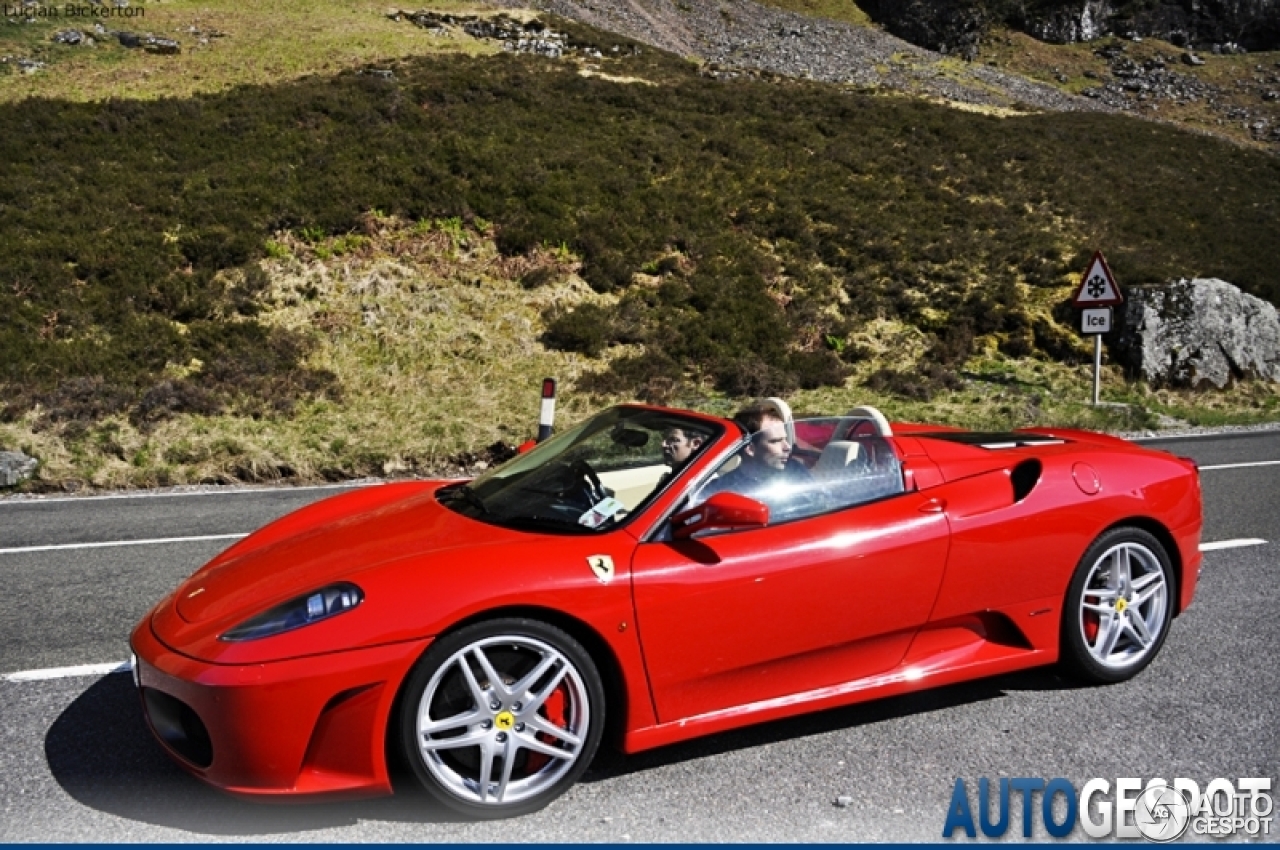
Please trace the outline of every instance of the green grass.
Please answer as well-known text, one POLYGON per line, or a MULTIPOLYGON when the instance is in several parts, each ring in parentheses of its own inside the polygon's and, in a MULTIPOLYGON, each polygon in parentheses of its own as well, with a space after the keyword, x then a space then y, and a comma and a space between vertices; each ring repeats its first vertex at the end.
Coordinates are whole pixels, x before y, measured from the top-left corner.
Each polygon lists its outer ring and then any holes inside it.
MULTIPOLYGON (((114 37, 92 34, 93 20, 62 16, 33 19, 34 23, 0 23, 0 53, 47 62, 48 70, 29 75, 11 73, 0 88, 0 102, 12 103, 36 96, 89 102, 114 97, 150 100, 222 92, 240 85, 272 85, 314 74, 332 74, 388 59, 445 52, 492 54, 499 48, 464 36, 440 38, 408 23, 387 18, 388 5, 366 0, 278 0, 262 5, 229 0, 155 0, 131 4, 141 16, 106 20, 105 27, 178 40, 183 48, 179 55, 152 55, 140 49, 125 49, 114 37), (52 43, 53 33, 73 27, 94 35, 95 45, 66 46, 52 43)), ((423 0, 411 8, 455 12, 475 11, 475 4, 445 0, 423 0)), ((49 8, 60 13, 66 4, 48 3, 49 8)))

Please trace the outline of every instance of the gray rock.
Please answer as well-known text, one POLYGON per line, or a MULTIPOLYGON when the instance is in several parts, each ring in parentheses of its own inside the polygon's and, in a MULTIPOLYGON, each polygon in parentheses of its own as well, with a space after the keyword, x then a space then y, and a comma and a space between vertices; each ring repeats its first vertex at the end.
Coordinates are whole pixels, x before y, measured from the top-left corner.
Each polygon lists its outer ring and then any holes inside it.
POLYGON ((76 29, 60 30, 54 34, 52 38, 55 43, 70 45, 79 45, 87 42, 91 45, 92 41, 81 31, 76 29))
POLYGON ((39 465, 39 461, 26 455, 19 451, 0 451, 0 487, 12 487, 31 477, 39 465))
POLYGON ((149 36, 143 40, 143 47, 147 52, 162 55, 175 55, 181 53, 181 47, 179 42, 173 39, 149 36))
POLYGON ((1194 387, 1209 385, 1220 388, 1240 379, 1261 379, 1280 382, 1280 316, 1274 306, 1219 279, 1185 279, 1159 286, 1130 288, 1110 346, 1131 374, 1142 377, 1153 386, 1194 387))

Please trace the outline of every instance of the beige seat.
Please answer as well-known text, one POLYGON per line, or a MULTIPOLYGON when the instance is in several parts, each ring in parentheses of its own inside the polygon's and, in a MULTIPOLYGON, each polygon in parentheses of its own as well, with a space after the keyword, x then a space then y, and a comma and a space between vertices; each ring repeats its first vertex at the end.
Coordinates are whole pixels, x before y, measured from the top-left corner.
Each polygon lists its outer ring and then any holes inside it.
POLYGON ((822 451, 812 470, 813 475, 817 478, 824 479, 843 478, 852 471, 849 467, 857 461, 862 450, 862 446, 858 442, 849 440, 832 440, 822 451))

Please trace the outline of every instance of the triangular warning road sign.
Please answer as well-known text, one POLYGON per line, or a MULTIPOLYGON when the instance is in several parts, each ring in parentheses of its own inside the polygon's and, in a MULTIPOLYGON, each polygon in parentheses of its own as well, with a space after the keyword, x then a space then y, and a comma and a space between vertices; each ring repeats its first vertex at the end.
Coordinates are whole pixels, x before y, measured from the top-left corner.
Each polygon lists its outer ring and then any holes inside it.
POLYGON ((1073 305, 1078 308, 1111 306, 1123 303, 1123 298, 1112 274, 1101 252, 1095 253, 1073 297, 1073 305))

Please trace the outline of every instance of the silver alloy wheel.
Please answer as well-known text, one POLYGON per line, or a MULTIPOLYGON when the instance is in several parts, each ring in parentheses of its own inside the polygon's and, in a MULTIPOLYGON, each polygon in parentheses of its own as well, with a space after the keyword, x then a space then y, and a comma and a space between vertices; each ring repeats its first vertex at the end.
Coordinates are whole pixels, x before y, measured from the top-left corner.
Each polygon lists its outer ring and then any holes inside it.
POLYGON ((563 653, 546 642, 526 635, 500 635, 476 640, 456 652, 438 667, 424 690, 416 713, 417 747, 427 769, 441 786, 463 801, 484 806, 507 806, 529 800, 551 788, 574 767, 582 752, 590 721, 590 700, 582 675, 563 653))
POLYGON ((1122 670, 1141 662, 1159 642, 1165 626, 1169 592, 1164 570, 1156 554, 1140 543, 1126 541, 1109 548, 1094 562, 1085 581, 1077 623, 1086 648, 1097 663, 1110 670, 1122 670))

